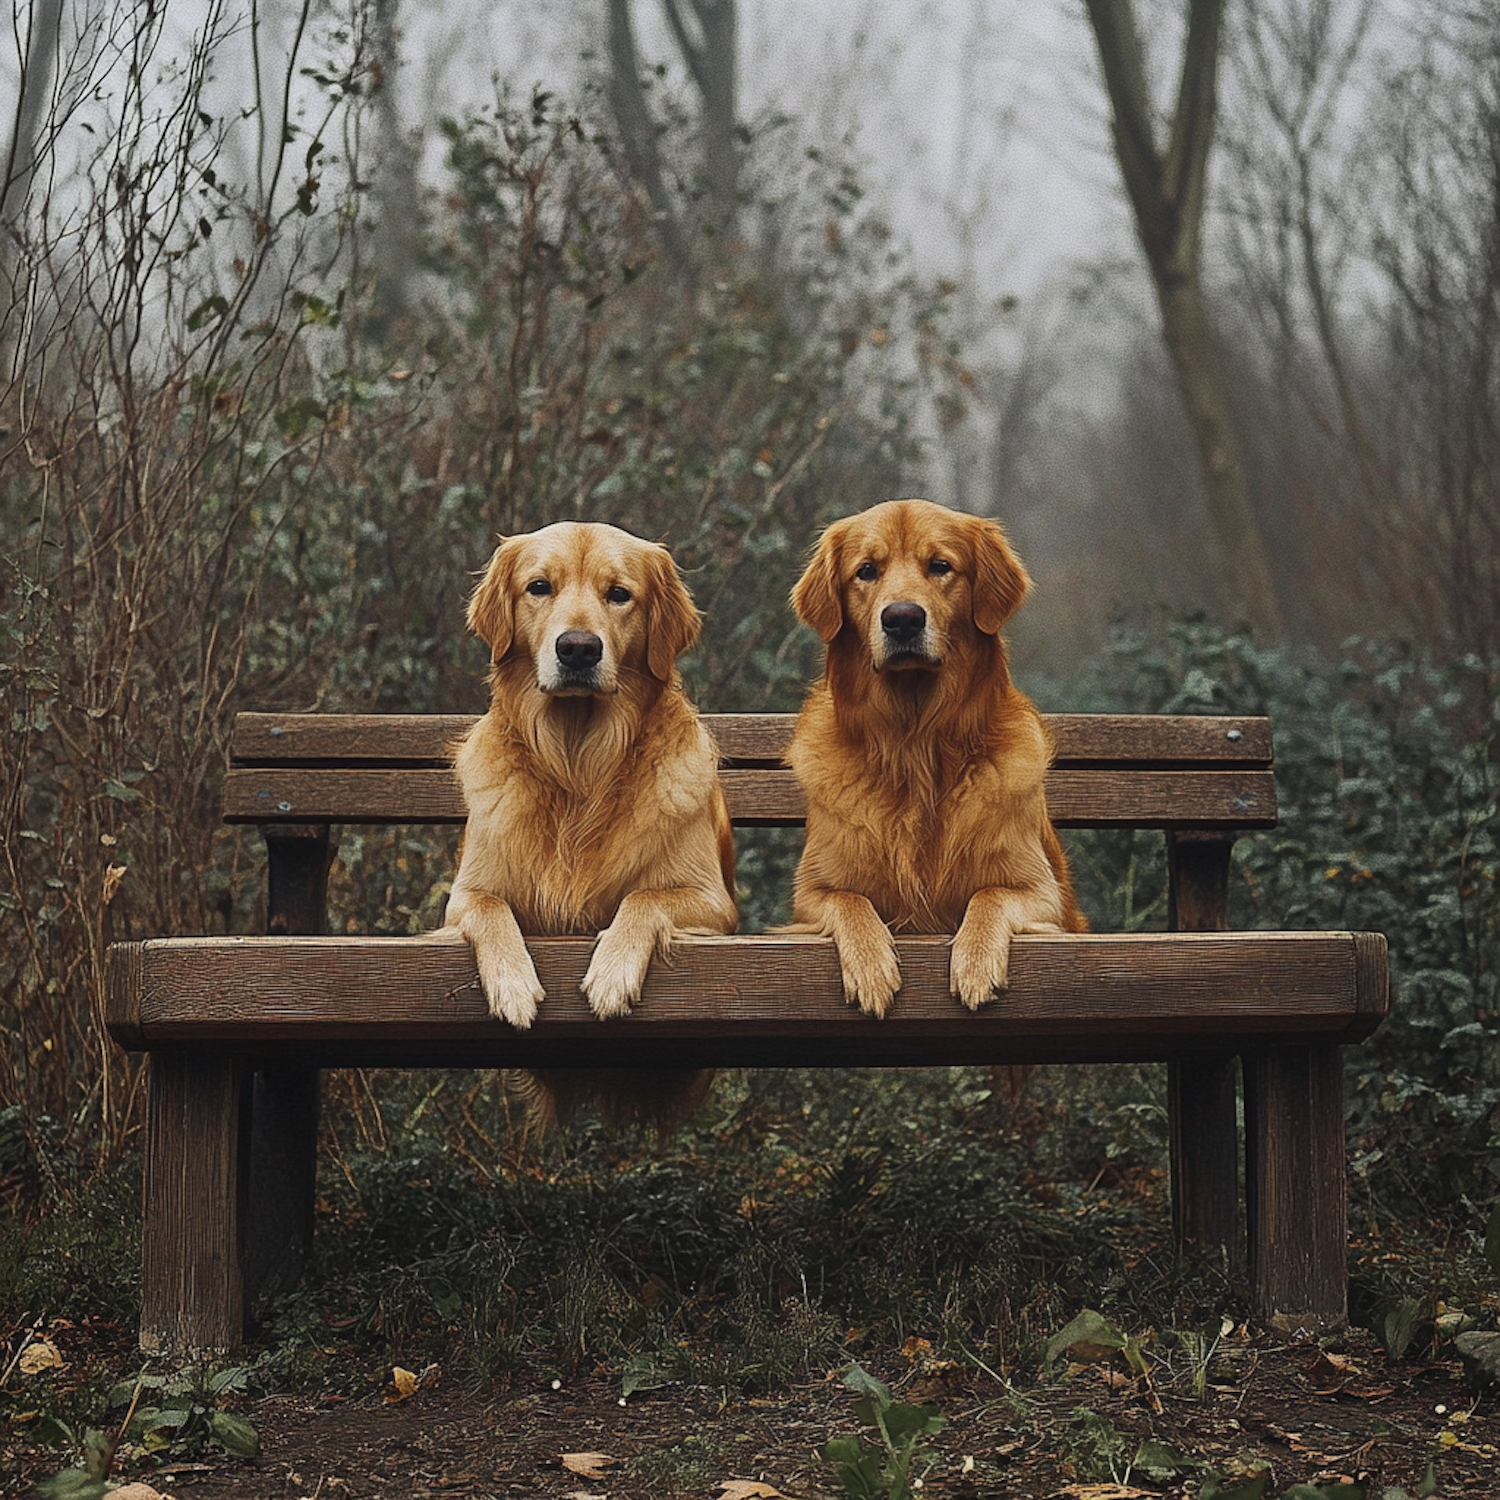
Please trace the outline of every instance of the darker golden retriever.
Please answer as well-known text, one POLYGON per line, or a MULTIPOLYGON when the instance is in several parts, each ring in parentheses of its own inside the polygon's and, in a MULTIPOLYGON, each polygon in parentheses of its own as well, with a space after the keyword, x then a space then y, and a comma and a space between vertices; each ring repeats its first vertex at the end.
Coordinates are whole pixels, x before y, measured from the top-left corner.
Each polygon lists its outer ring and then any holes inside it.
POLYGON ((530 1027, 544 996, 522 935, 599 934, 581 989, 598 1017, 623 1016, 639 999, 650 961, 683 932, 727 934, 737 926, 732 835, 713 744, 682 688, 675 660, 698 637, 701 619, 666 550, 609 525, 564 522, 501 541, 469 605, 469 623, 491 648, 490 708, 463 740, 454 760, 467 807, 467 822, 445 922, 472 945, 489 1011, 518 1028, 530 1027))
POLYGON ((1011 681, 1001 628, 1023 601, 1030 581, 998 524, 918 499, 883 503, 828 526, 791 598, 796 612, 826 643, 826 673, 808 694, 797 723, 789 757, 807 796, 806 842, 793 885, 793 929, 834 938, 847 998, 875 1016, 885 1015, 902 983, 892 932, 953 934, 949 984, 955 997, 974 1010, 1006 986, 1012 935, 1083 931, 1063 850, 1048 817, 1043 784, 1052 750, 1040 713, 1011 681))

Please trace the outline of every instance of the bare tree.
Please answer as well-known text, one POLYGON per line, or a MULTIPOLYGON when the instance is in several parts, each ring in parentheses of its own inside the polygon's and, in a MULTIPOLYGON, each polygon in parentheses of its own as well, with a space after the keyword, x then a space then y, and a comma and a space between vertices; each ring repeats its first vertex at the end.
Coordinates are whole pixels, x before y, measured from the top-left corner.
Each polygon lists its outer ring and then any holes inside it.
POLYGON ((1350 623, 1350 610, 1377 608, 1382 627, 1489 653, 1500 641, 1500 425, 1495 420, 1500 371, 1500 18, 1492 7, 1441 0, 1404 19, 1405 34, 1384 65, 1371 40, 1396 22, 1368 1, 1271 0, 1243 10, 1231 40, 1239 107, 1224 133, 1229 239, 1263 343, 1280 420, 1271 462, 1283 475, 1307 559, 1317 558, 1327 635, 1350 623))
POLYGON ((1112 111, 1115 152, 1157 296, 1163 333, 1199 451, 1209 518, 1219 548, 1225 611, 1269 633, 1281 632, 1282 615, 1252 501, 1245 460, 1226 391, 1223 365, 1202 283, 1201 249, 1208 166, 1215 128, 1218 62, 1225 0, 1188 0, 1186 31, 1177 96, 1165 147, 1159 142, 1144 53, 1131 0, 1086 0, 1112 111))
POLYGON ((417 244, 416 226, 419 193, 415 152, 402 127, 397 80, 400 65, 399 0, 372 0, 369 22, 369 44, 371 55, 371 90, 377 137, 374 229, 367 242, 368 270, 373 276, 374 294, 366 329, 378 339, 389 335, 400 318, 409 312, 410 282, 416 264, 417 244))
POLYGON ((661 0, 666 18, 699 100, 700 178, 693 196, 702 201, 703 209, 688 213, 680 196, 670 191, 659 126, 653 118, 644 89, 629 0, 608 0, 611 105, 631 169, 647 193, 662 245, 677 271, 686 271, 694 259, 694 231, 701 228, 722 239, 732 239, 737 226, 741 148, 737 110, 737 9, 735 0, 661 0))

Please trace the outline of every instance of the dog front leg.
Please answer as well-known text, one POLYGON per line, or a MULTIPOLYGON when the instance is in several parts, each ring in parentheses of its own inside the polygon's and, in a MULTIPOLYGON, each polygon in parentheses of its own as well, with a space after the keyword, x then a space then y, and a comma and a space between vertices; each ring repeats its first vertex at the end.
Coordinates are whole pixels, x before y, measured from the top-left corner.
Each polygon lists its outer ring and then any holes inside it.
POLYGON ((449 898, 444 927, 459 931, 473 948, 481 984, 491 1015, 523 1030, 530 1027, 545 996, 511 906, 503 899, 483 892, 455 890, 449 898))
POLYGON ((786 930, 814 932, 832 938, 837 951, 846 1001, 878 1019, 886 1014, 902 982, 893 936, 867 896, 844 890, 803 888, 796 892, 794 907, 795 923, 786 930))
POLYGON ((1061 901, 1055 892, 990 887, 976 891, 969 901, 962 924, 953 941, 950 968, 950 992, 971 1010, 976 1010, 1007 986, 1012 937, 1018 933, 1061 933, 1063 929, 1056 919, 1061 901))
POLYGON ((701 891, 685 887, 631 891, 622 899, 612 922, 600 933, 581 988, 594 1014, 603 1020, 628 1014, 640 997, 651 959, 658 954, 666 957, 674 937, 685 932, 732 933, 738 917, 727 893, 720 902, 701 891))

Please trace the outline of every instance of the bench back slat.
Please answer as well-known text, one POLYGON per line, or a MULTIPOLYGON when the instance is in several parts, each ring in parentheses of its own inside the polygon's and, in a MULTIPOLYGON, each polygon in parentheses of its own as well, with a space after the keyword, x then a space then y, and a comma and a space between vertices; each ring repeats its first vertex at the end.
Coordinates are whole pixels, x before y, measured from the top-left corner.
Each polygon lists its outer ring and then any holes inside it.
MULTIPOLYGON (((225 820, 230 823, 455 824, 464 822, 465 812, 457 781, 449 768, 345 767, 314 769, 295 767, 232 768, 225 781, 225 820)), ((1048 812, 1060 827, 1233 828, 1245 830, 1275 826, 1276 812, 1274 781, 1270 771, 1057 769, 1048 774, 1048 812)), ((804 821, 806 800, 794 776, 788 770, 730 769, 720 773, 733 821, 739 826, 794 826, 804 821)))
MULTIPOLYGON (((246 713, 237 715, 231 747, 232 765, 289 766, 298 764, 442 766, 449 762, 453 746, 475 721, 475 715, 370 715, 246 713)), ((1095 714, 1054 714, 1044 716, 1056 743, 1056 765, 1162 768, 1198 765, 1264 770, 1272 764, 1271 725, 1265 717, 1227 717, 1095 714)), ((726 767, 773 767, 781 764, 791 738, 796 715, 788 713, 704 715, 726 767)))
MULTIPOLYGON (((236 719, 225 791, 225 821, 234 823, 462 824, 465 810, 449 764, 454 747, 475 720, 470 715, 344 715, 244 713, 236 719)), ((1264 718, 1063 714, 1047 716, 1058 750, 1047 784, 1050 813, 1058 826, 1244 830, 1275 826, 1276 810, 1269 721, 1264 718)), ((791 714, 705 715, 720 750, 723 780, 732 818, 737 826, 796 826, 805 816, 804 794, 783 762, 796 717, 791 714)))

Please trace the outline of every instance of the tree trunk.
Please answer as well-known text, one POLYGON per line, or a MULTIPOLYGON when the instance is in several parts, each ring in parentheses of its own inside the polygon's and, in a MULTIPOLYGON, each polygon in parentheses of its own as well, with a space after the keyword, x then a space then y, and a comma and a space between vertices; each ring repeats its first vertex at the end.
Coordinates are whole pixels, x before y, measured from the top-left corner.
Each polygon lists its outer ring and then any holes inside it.
POLYGON ((640 66, 635 46, 630 11, 630 0, 609 0, 610 99, 629 167, 646 192, 658 235, 669 260, 679 273, 688 270, 691 261, 687 237, 666 186, 655 124, 650 115, 640 77, 640 66))
POLYGON ((699 31, 696 38, 686 23, 680 0, 664 0, 665 10, 680 51, 687 64, 701 101, 702 168, 709 223, 715 233, 731 237, 737 228, 740 145, 737 138, 737 14, 735 0, 688 0, 699 31))
POLYGON ((416 262, 417 242, 418 188, 415 155, 402 129, 397 90, 399 59, 397 15, 399 0, 373 0, 370 31, 379 71, 372 101, 377 125, 378 157, 374 203, 376 215, 374 229, 367 242, 375 292, 366 330, 379 342, 391 337, 399 320, 410 311, 410 283, 416 262))
MULTIPOLYGON (((52 77, 59 49, 63 0, 33 0, 22 72, 13 107, 11 135, 3 161, 3 176, 0 180, 0 390, 12 378, 21 347, 18 330, 22 322, 19 306, 23 295, 14 284, 20 253, 18 242, 24 237, 23 220, 48 112, 52 77)), ((15 17, 17 32, 21 26, 19 12, 15 17)))
POLYGON ((1222 378, 1222 369, 1201 291, 1195 282, 1159 284, 1157 288, 1164 337, 1200 456, 1206 506, 1219 553, 1224 590, 1219 610, 1236 623, 1244 622, 1270 634, 1280 634, 1282 625, 1276 591, 1250 498, 1247 469, 1222 378))
POLYGON ((1224 591, 1221 609, 1227 619, 1250 624, 1269 636, 1282 633, 1283 623, 1264 543, 1257 524, 1242 450, 1231 417, 1223 371, 1203 293, 1199 254, 1207 174, 1216 110, 1216 76, 1225 0, 1188 0, 1188 22, 1177 101, 1165 152, 1158 144, 1142 49, 1131 0, 1086 0, 1112 109, 1115 150, 1156 291, 1164 336, 1200 455, 1208 514, 1219 552, 1224 591))

